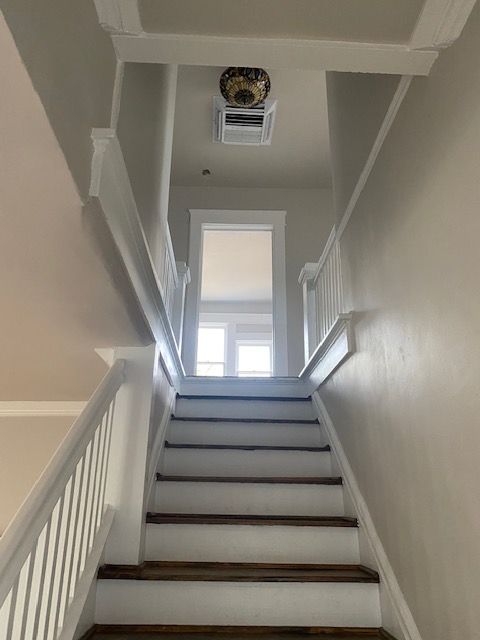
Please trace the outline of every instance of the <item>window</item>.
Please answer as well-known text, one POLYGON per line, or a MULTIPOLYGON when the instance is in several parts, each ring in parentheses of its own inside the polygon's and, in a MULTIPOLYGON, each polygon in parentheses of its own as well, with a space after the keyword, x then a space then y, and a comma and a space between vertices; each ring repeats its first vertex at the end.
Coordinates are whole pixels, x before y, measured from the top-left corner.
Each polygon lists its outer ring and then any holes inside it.
POLYGON ((255 342, 237 341, 237 375, 241 377, 270 377, 272 374, 272 347, 271 343, 261 342, 255 342))
POLYGON ((196 375, 201 376, 224 376, 225 370, 225 348, 226 328, 223 326, 200 326, 198 332, 197 364, 196 375))

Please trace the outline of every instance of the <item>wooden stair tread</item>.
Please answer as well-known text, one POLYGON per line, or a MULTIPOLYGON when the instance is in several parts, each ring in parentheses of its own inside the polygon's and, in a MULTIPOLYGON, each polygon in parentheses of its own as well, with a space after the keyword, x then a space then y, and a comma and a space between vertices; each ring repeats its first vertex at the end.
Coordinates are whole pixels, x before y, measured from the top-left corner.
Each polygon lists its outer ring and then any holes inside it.
POLYGON ((303 627, 217 626, 200 625, 196 626, 180 625, 112 625, 96 624, 82 640, 89 638, 96 640, 116 640, 130 640, 134 637, 140 636, 148 640, 211 640, 212 636, 219 640, 282 640, 304 640, 309 637, 313 640, 354 640, 361 638, 394 639, 381 629, 372 627, 355 628, 351 627, 303 627))
POLYGON ((229 400, 252 401, 259 401, 274 402, 278 401, 283 402, 311 402, 311 397, 288 397, 282 396, 278 397, 274 396, 256 396, 234 395, 187 395, 177 394, 177 399, 194 400, 229 400))
POLYGON ((312 516, 268 515, 206 514, 193 514, 149 512, 146 519, 147 523, 154 524, 191 524, 214 525, 240 525, 283 526, 335 527, 353 528, 358 526, 358 522, 356 518, 341 516, 312 516))
POLYGON ((318 419, 284 419, 262 418, 237 418, 225 417, 221 418, 217 417, 184 417, 172 415, 170 420, 173 422, 203 422, 226 423, 250 423, 273 424, 307 424, 318 426, 319 424, 318 419))
POLYGON ((342 477, 312 477, 306 476, 302 477, 286 476, 279 477, 271 476, 208 476, 170 475, 163 475, 157 472, 156 477, 157 481, 168 482, 224 483, 259 484, 278 484, 301 485, 342 485, 342 477))
POLYGON ((257 450, 262 451, 288 451, 311 452, 330 452, 330 445, 316 446, 309 447, 307 446, 288 446, 266 445, 244 445, 222 444, 178 443, 170 443, 169 441, 165 441, 165 447, 171 449, 226 450, 236 450, 253 451, 257 450))
POLYGON ((270 563, 204 562, 149 561, 139 565, 103 565, 99 570, 98 575, 99 579, 139 580, 160 581, 197 581, 220 582, 298 582, 302 583, 331 582, 366 583, 379 583, 378 573, 361 565, 289 564, 270 563))

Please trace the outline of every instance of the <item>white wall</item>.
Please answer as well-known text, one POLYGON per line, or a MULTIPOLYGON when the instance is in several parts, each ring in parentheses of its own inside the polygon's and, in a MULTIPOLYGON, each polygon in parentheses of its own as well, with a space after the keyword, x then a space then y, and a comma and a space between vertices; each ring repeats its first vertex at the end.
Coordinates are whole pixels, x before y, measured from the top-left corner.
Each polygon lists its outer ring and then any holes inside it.
POLYGON ((337 222, 342 217, 376 137, 399 81, 399 76, 375 74, 355 73, 327 72, 326 77, 331 156, 334 191, 334 199, 337 222))
POLYGON ((172 187, 170 194, 169 221, 176 258, 188 262, 188 246, 189 228, 188 209, 217 209, 286 210, 286 268, 289 375, 297 375, 303 366, 303 317, 301 288, 298 282, 298 275, 304 263, 318 260, 334 221, 332 195, 330 189, 264 189, 205 187, 172 187))
POLYGON ((147 240, 155 263, 157 259, 158 247, 163 244, 163 235, 162 222, 167 220, 170 177, 177 74, 177 65, 142 64, 128 63, 125 68, 118 125, 118 136, 147 240))
POLYGON ((480 514, 479 468, 480 434, 480 340, 479 253, 480 223, 480 79, 480 5, 477 5, 458 43, 442 53, 429 78, 414 79, 341 242, 347 277, 348 306, 356 311, 355 328, 358 351, 320 391, 357 478, 390 561, 424 640, 478 639, 480 624, 480 557, 479 548, 480 514))
POLYGON ((0 536, 39 477, 75 419, 71 417, 46 416, 48 417, 0 417, 0 536))
POLYGON ((11 32, 66 159, 81 196, 86 197, 89 189, 92 149, 90 135, 92 127, 108 127, 110 122, 113 88, 116 64, 116 57, 109 35, 100 27, 93 0, 68 3, 68 11, 64 0, 48 0, 40 2, 29 0, 2 0, 1 8, 11 32))

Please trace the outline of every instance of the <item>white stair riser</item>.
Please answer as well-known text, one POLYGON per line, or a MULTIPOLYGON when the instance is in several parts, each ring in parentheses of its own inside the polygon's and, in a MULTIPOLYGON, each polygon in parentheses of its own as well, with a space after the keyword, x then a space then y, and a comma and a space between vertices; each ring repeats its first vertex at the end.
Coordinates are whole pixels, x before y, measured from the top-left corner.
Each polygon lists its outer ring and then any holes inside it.
POLYGON ((167 440, 173 443, 181 443, 186 444, 193 443, 202 444, 237 445, 290 446, 319 446, 325 444, 326 440, 322 435, 320 425, 314 425, 295 423, 288 424, 270 423, 239 423, 172 421, 169 427, 167 440))
POLYGON ((243 450, 213 450, 175 449, 167 448, 165 453, 161 472, 165 475, 247 476, 331 476, 331 457, 329 452, 281 451, 243 450))
POLYGON ((97 588, 96 622, 102 624, 185 624, 252 625, 345 626, 381 626, 378 585, 358 583, 252 583, 165 581, 99 580, 97 588))
POLYGON ((309 515, 316 516, 327 515, 340 516, 344 514, 343 491, 341 485, 302 485, 246 483, 158 482, 156 488, 156 510, 160 512, 267 515, 309 515))
POLYGON ((251 419, 258 418, 277 419, 310 420, 315 418, 311 402, 280 401, 233 400, 205 399, 177 399, 174 415, 182 417, 233 418, 246 418, 251 419))
POLYGON ((288 563, 359 564, 358 531, 353 528, 329 527, 262 526, 230 525, 216 525, 148 524, 146 534, 146 560, 233 562, 281 562, 288 563))

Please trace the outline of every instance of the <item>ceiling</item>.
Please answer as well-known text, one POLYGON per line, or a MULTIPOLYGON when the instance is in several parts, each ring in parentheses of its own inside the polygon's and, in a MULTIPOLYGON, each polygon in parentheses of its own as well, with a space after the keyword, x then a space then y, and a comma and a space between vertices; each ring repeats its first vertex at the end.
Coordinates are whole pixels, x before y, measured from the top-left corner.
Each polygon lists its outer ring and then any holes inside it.
POLYGON ((330 158, 325 77, 325 72, 269 69, 272 86, 270 98, 278 100, 276 121, 271 145, 251 147, 214 143, 212 139, 212 128, 213 96, 219 95, 218 82, 224 67, 181 66, 179 72, 176 103, 171 183, 175 186, 207 186, 240 187, 326 188, 331 186, 330 158), (209 169, 212 173, 209 177, 202 176, 202 169, 209 169))
POLYGON ((272 237, 270 232, 266 231, 206 230, 203 235, 202 289, 201 294, 201 302, 241 302, 245 301, 260 302, 270 301, 272 297, 272 237))
POLYGON ((274 38, 281 37, 361 41, 372 42, 378 41, 396 43, 408 40, 423 4, 422 0, 174 0, 140 0, 140 9, 143 28, 148 32, 194 34, 274 38))

